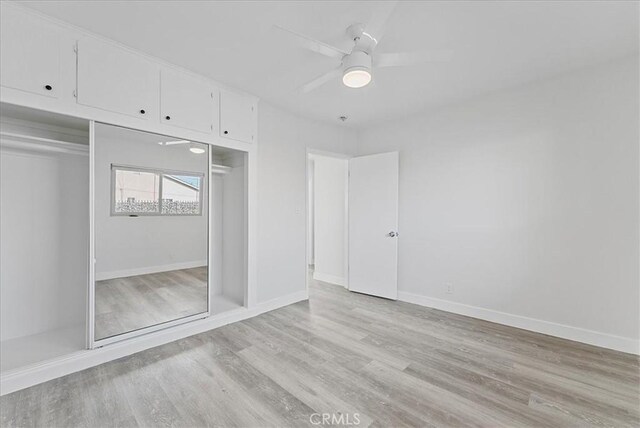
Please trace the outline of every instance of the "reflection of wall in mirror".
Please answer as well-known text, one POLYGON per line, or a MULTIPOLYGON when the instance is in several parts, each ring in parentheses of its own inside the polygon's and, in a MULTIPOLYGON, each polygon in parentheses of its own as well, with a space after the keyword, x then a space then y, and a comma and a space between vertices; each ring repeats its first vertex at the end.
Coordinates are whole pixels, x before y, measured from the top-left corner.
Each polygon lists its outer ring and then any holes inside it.
MULTIPOLYGON (((203 181, 202 215, 188 216, 148 216, 132 217, 111 215, 111 165, 117 165, 197 173, 206 177, 208 169, 208 154, 195 154, 189 151, 189 145, 162 146, 150 134, 104 125, 96 125, 95 163, 95 216, 96 276, 98 280, 207 265, 207 220, 208 216, 207 181, 203 181)), ((188 197, 192 189, 182 190, 186 186, 177 184, 165 190, 165 199, 188 197)), ((171 180, 165 180, 164 185, 171 180)))

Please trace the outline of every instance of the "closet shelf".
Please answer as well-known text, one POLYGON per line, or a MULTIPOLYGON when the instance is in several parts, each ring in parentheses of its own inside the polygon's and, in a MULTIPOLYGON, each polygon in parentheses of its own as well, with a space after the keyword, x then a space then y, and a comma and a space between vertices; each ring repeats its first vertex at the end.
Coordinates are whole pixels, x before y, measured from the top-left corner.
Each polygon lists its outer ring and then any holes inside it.
POLYGON ((10 339, 0 342, 0 372, 3 376, 8 372, 36 364, 41 364, 47 361, 77 352, 79 352, 86 348, 85 324, 78 324, 67 327, 48 330, 37 334, 10 339))
POLYGON ((89 146, 81 144, 33 136, 26 134, 22 134, 0 131, 0 145, 4 148, 13 148, 15 149, 45 151, 59 153, 88 156, 89 154, 89 146))
POLYGON ((214 164, 211 164, 211 173, 223 175, 227 174, 231 172, 232 168, 227 166, 214 164))

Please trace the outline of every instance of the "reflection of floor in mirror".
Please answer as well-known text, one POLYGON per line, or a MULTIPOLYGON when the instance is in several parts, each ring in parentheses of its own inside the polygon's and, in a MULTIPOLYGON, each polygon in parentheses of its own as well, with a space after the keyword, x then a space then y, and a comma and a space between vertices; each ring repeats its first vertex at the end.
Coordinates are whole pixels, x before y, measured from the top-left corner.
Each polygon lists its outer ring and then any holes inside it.
POLYGON ((207 266, 193 268, 99 281, 96 284, 96 317, 95 334, 96 340, 192 315, 207 311, 207 266))

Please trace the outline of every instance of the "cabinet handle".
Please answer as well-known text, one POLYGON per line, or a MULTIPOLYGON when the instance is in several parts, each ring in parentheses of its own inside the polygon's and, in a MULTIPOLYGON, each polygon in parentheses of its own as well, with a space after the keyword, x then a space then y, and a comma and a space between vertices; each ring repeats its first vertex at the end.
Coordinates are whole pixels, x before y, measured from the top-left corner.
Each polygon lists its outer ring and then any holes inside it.
POLYGON ((143 109, 141 109, 140 112, 141 114, 145 114, 147 112, 143 109))
POLYGON ((229 133, 226 129, 224 132, 225 135, 229 133))
POLYGON ((45 89, 49 91, 50 91, 54 88, 50 85, 45 85, 45 89))
POLYGON ((167 115, 166 117, 165 115, 165 119, 167 120, 170 120, 171 118, 171 117, 167 115))

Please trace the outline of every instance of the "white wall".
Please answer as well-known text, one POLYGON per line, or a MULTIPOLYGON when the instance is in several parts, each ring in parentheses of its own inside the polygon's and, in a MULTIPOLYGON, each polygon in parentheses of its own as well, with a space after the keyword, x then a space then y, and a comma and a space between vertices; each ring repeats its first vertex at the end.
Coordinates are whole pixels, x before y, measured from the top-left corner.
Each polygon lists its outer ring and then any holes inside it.
POLYGON ((347 210, 348 160, 332 157, 317 155, 312 155, 314 164, 314 253, 314 278, 326 282, 346 286, 347 282, 346 250, 347 224, 347 210))
POLYGON ((638 61, 636 57, 497 93, 402 121, 372 127, 359 135, 359 154, 400 150, 400 204, 399 283, 401 298, 532 328, 637 353, 639 330, 639 156, 638 61), (453 284, 454 294, 445 293, 447 283, 453 284), (530 318, 510 317, 499 312, 530 318))
POLYGON ((98 124, 96 130, 95 156, 96 160, 95 183, 95 216, 96 276, 98 280, 155 271, 170 270, 207 265, 207 186, 203 192, 203 212, 201 216, 142 216, 133 218, 126 216, 110 216, 111 164, 159 168, 208 174, 208 159, 206 154, 195 154, 190 152, 187 145, 160 146, 156 143, 163 139, 151 134, 98 124))
POLYGON ((37 152, 2 150, 0 152, 0 192, 2 199, 0 206, 0 313, 1 339, 4 340, 77 325, 82 326, 85 322, 86 285, 88 277, 87 261, 89 232, 88 189, 89 163, 88 156, 57 155, 37 152))
POLYGON ((342 153, 354 153, 356 138, 355 132, 345 127, 318 123, 297 117, 265 103, 261 103, 259 112, 258 177, 258 199, 257 286, 258 302, 262 302, 296 293, 305 291, 306 283, 305 253, 306 221, 305 209, 306 201, 306 148, 342 153))

